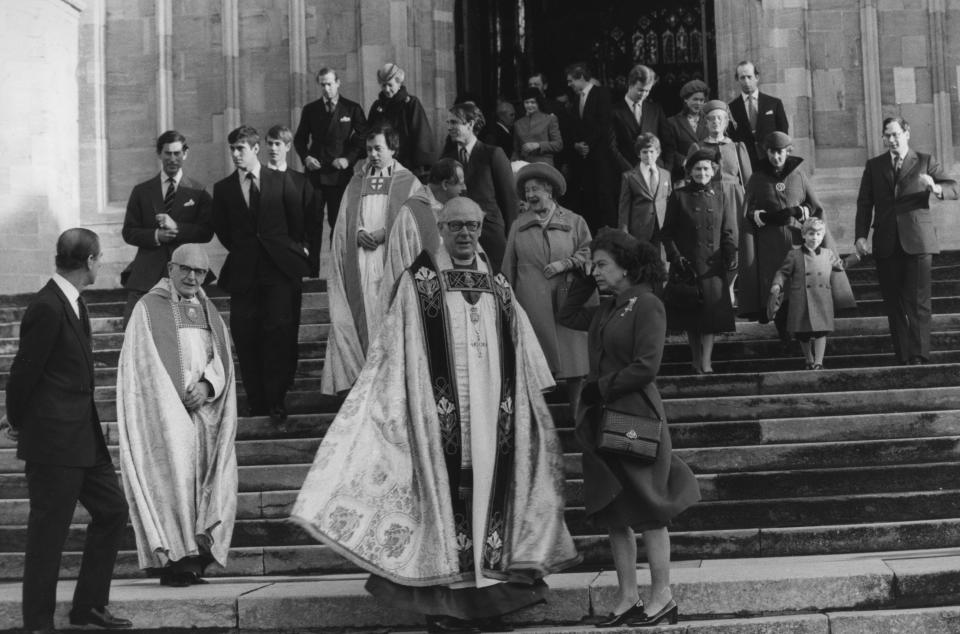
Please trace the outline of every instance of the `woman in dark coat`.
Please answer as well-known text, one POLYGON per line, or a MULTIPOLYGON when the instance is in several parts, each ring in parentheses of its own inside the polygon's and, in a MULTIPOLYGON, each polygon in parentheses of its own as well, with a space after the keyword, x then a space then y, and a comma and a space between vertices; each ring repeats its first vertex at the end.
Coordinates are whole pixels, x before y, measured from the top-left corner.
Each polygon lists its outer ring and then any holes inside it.
POLYGON ((666 166, 672 173, 674 180, 682 180, 685 176, 684 162, 691 146, 705 137, 707 133, 706 122, 702 109, 709 94, 709 86, 698 78, 688 82, 681 87, 680 96, 684 103, 682 111, 668 118, 667 124, 673 138, 675 151, 671 165, 666 166))
POLYGON ((687 159, 686 168, 690 182, 672 193, 668 201, 661 237, 668 261, 680 271, 693 271, 696 275, 702 301, 698 309, 680 308, 667 305, 670 329, 686 330, 691 351, 693 368, 696 373, 712 373, 712 351, 716 333, 735 331, 735 319, 730 288, 735 279, 738 265, 738 211, 743 205, 742 190, 738 184, 725 180, 712 180, 718 168, 713 150, 698 150, 687 159))
POLYGON ((387 124, 399 133, 400 141, 400 149, 395 158, 403 165, 415 173, 425 172, 436 159, 436 149, 434 135, 424 109, 417 97, 409 94, 403 84, 405 77, 403 69, 392 63, 387 63, 377 71, 377 78, 381 88, 378 98, 371 106, 367 120, 370 130, 387 124))
POLYGON ((670 589, 670 549, 667 524, 678 514, 701 499, 694 473, 673 453, 668 425, 662 424, 658 454, 653 463, 643 463, 631 458, 597 452, 596 440, 604 408, 665 420, 662 403, 655 382, 663 354, 666 326, 664 306, 653 290, 661 287, 665 274, 659 251, 647 242, 641 242, 621 231, 604 228, 592 243, 592 279, 598 288, 615 293, 594 307, 584 306, 595 288, 590 279, 579 278, 572 286, 558 318, 563 326, 588 331, 590 371, 582 396, 575 434, 583 450, 583 490, 587 519, 597 526, 608 530, 620 590, 612 613, 600 626, 651 626, 665 619, 675 624, 678 610, 670 589), (636 541, 634 531, 641 531, 651 572, 652 588, 646 604, 639 597, 636 575, 636 541))
MULTIPOLYGON (((802 243, 800 230, 803 222, 810 217, 822 218, 823 210, 807 176, 799 167, 804 159, 790 155, 793 141, 786 133, 774 132, 765 137, 766 159, 752 176, 746 190, 746 213, 741 225, 738 289, 738 315, 767 324, 766 306, 767 298, 774 276, 784 261, 789 251, 802 243)), ((774 320, 781 342, 790 341, 787 329, 788 302, 786 298, 774 320)), ((823 246, 833 248, 832 240, 828 236, 823 246)))

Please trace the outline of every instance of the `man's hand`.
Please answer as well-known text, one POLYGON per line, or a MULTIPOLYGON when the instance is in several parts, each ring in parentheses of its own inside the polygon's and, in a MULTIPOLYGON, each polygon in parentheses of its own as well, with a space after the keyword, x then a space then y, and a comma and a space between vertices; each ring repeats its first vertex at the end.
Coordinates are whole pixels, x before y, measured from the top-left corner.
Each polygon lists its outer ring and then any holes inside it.
POLYGON ((588 144, 584 142, 578 142, 574 144, 575 151, 582 157, 586 157, 589 153, 590 149, 588 144))
POLYGON ((928 174, 920 174, 919 179, 929 191, 939 198, 942 197, 942 188, 940 185, 936 184, 932 177, 928 174))
POLYGON ((347 169, 349 165, 349 161, 346 158, 340 157, 333 160, 331 164, 335 169, 339 170, 343 170, 347 169))
POLYGON ((856 240, 855 244, 855 248, 858 255, 862 257, 868 255, 869 251, 867 242, 866 238, 861 237, 856 240))
POLYGON ((193 411, 200 407, 207 399, 210 394, 210 386, 206 381, 200 380, 188 386, 186 393, 183 399, 183 403, 188 411, 193 411))
POLYGON ((164 243, 171 242, 177 237, 178 233, 178 229, 158 229, 157 232, 157 238, 159 242, 164 243))
POLYGON ((762 209, 757 209, 753 211, 752 216, 755 225, 759 228, 764 227, 766 223, 763 222, 760 215, 766 211, 762 209))
POLYGON ((4 415, 0 420, 0 433, 4 433, 7 437, 9 439, 14 442, 17 442, 19 437, 19 431, 13 428, 11 424, 10 424, 6 415, 4 415))
POLYGON ((556 275, 563 273, 567 269, 563 261, 556 261, 550 263, 544 267, 543 272, 546 278, 551 278, 556 275))
POLYGON ((532 153, 540 149, 540 143, 536 142, 526 142, 521 147, 522 152, 527 153, 532 153))
MULTIPOLYGON (((362 248, 369 250, 374 250, 378 247, 380 243, 374 236, 374 235, 362 229, 360 229, 357 234, 357 244, 362 248)), ((374 233, 379 233, 384 230, 381 230, 374 233)))
POLYGON ((159 229, 178 230, 178 225, 170 215, 166 213, 160 213, 156 215, 156 217, 159 229))
POLYGON ((316 158, 308 155, 304 161, 304 166, 307 171, 313 171, 317 170, 321 168, 321 164, 316 158))

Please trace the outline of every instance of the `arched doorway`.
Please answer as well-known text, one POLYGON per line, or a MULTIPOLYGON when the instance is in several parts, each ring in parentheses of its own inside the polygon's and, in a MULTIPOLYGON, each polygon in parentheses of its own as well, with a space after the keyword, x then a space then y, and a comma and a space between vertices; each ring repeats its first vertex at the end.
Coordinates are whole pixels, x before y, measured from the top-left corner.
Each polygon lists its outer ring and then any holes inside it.
POLYGON ((566 89, 563 68, 568 63, 584 60, 591 64, 598 79, 618 95, 625 91, 626 77, 632 65, 643 63, 653 68, 661 78, 652 96, 671 114, 680 109, 679 88, 692 78, 704 79, 716 95, 717 75, 713 6, 712 0, 617 0, 589 3, 581 0, 456 0, 455 7, 458 93, 478 96, 485 108, 492 107, 497 95, 516 100, 528 76, 537 71, 545 73, 552 93, 557 94, 566 89))

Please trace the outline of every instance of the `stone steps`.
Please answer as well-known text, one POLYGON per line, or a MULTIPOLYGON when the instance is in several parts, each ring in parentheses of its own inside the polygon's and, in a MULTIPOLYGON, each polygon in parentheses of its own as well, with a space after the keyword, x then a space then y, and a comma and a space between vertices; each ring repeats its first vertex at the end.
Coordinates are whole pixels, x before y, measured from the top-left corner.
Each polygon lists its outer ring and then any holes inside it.
MULTIPOLYGON (((928 634, 951 632, 960 616, 960 562, 955 550, 905 553, 874 553, 858 556, 802 557, 678 562, 671 569, 674 596, 680 607, 682 620, 678 626, 651 628, 651 632, 684 632, 690 634, 780 633, 922 632, 928 634)), ((340 574, 316 577, 217 578, 207 585, 181 589, 159 588, 155 580, 114 581, 111 596, 111 610, 134 621, 136 629, 166 629, 193 628, 222 631, 392 631, 398 629, 423 630, 422 616, 380 605, 363 590, 363 575, 340 574)), ((507 620, 527 633, 584 634, 597 631, 592 624, 608 610, 617 587, 614 572, 571 572, 549 577, 551 591, 547 603, 510 615, 507 620)), ((19 626, 19 584, 1 584, 0 589, 0 630, 19 626)), ((57 627, 65 627, 73 583, 63 582, 58 591, 57 627)), ((643 566, 638 571, 639 583, 646 588, 650 572, 643 566)))

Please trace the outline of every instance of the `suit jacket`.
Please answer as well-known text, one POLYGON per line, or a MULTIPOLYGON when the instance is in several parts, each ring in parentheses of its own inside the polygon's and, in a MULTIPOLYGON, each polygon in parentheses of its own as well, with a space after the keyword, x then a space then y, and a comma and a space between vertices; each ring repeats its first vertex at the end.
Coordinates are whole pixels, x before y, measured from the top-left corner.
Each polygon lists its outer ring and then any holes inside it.
POLYGON ((738 95, 729 105, 733 124, 726 134, 735 141, 743 142, 746 147, 754 169, 759 168, 759 160, 763 157, 763 153, 759 147, 769 133, 776 131, 789 133, 789 125, 782 101, 777 98, 759 91, 758 95, 756 131, 752 130, 747 116, 745 104, 742 95, 738 95))
POLYGON ((159 174, 149 180, 138 184, 133 188, 128 201, 122 231, 124 242, 138 247, 135 258, 121 274, 121 283, 125 288, 145 292, 150 290, 156 282, 166 275, 166 266, 174 249, 183 244, 209 242, 213 236, 211 209, 211 198, 200 183, 184 175, 175 194, 170 214, 178 227, 178 235, 172 242, 157 244, 154 236, 157 228, 156 214, 164 212, 165 177, 159 174))
MULTIPOLYGON (((571 123, 571 150, 574 143, 585 142, 589 146, 590 150, 586 160, 606 158, 610 153, 610 140, 612 132, 612 116, 610 95, 606 88, 599 86, 593 86, 588 93, 582 114, 579 113, 579 94, 571 104, 573 117, 571 123)), ((574 157, 579 158, 574 149, 574 157)))
POLYGON ((327 113, 323 98, 304 105, 298 127, 294 137, 294 147, 302 162, 309 156, 316 158, 321 164, 321 168, 307 173, 316 185, 346 185, 351 178, 354 164, 364 155, 363 138, 366 127, 366 118, 359 104, 340 96, 332 114, 327 113), (337 158, 346 158, 350 164, 346 169, 338 170, 332 166, 332 161, 337 158))
POLYGON ((640 160, 634 148, 637 137, 643 133, 651 133, 657 136, 661 144, 661 155, 658 160, 659 166, 670 167, 673 161, 674 143, 665 115, 660 105, 645 99, 641 106, 641 122, 638 124, 634 115, 624 100, 620 99, 611 108, 612 150, 620 171, 624 172, 633 169, 640 160))
POLYGON ((482 139, 486 144, 499 146, 508 158, 513 155, 513 131, 509 129, 505 129, 501 123, 495 121, 483 129, 482 139))
POLYGON ((322 244, 322 212, 319 208, 314 188, 305 174, 289 168, 283 172, 288 181, 287 185, 295 190, 297 199, 303 208, 304 233, 308 254, 308 262, 310 269, 310 277, 319 277, 320 255, 322 244))
POLYGON ((904 158, 899 175, 895 180, 891 154, 887 152, 868 160, 861 181, 857 202, 856 221, 856 238, 866 238, 873 227, 873 252, 876 257, 883 258, 892 255, 898 242, 907 254, 938 253, 934 219, 929 207, 930 193, 919 179, 920 174, 928 174, 938 184, 942 186, 944 199, 954 200, 958 199, 958 189, 956 181, 950 179, 935 158, 927 154, 918 153, 910 149, 904 158))
MULTIPOLYGON (((484 223, 496 225, 504 227, 504 236, 518 213, 519 201, 512 170, 508 159, 500 148, 477 140, 464 168, 466 188, 465 195, 477 203, 484 211, 484 223)), ((444 156, 458 160, 458 145, 446 148, 444 156)))
POLYGON ((260 175, 260 207, 256 217, 245 202, 237 170, 214 185, 213 204, 213 221, 217 237, 229 252, 220 274, 219 286, 230 293, 247 291, 257 284, 285 279, 298 281, 311 272, 305 247, 310 242, 306 231, 301 194, 286 174, 261 166, 260 175))
POLYGON ((659 228, 663 226, 667 203, 671 190, 671 173, 663 168, 658 168, 658 180, 655 191, 651 191, 639 167, 626 172, 622 176, 621 190, 619 202, 619 218, 617 226, 621 228, 626 227, 627 232, 639 239, 649 241, 657 237, 659 228))
POLYGON ((21 322, 19 348, 12 365, 6 389, 7 420, 20 432, 17 455, 22 460, 55 465, 82 467, 94 466, 98 456, 108 455, 94 400, 94 363, 91 341, 69 301, 54 281, 50 280, 32 299, 21 322))
POLYGON ((699 121, 696 131, 692 129, 685 114, 681 112, 667 119, 668 134, 674 151, 672 164, 664 164, 672 173, 676 181, 685 177, 684 162, 691 146, 698 143, 707 135, 705 119, 702 115, 699 121))

